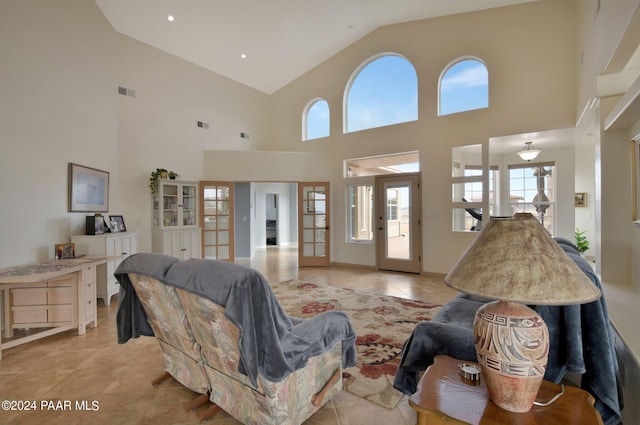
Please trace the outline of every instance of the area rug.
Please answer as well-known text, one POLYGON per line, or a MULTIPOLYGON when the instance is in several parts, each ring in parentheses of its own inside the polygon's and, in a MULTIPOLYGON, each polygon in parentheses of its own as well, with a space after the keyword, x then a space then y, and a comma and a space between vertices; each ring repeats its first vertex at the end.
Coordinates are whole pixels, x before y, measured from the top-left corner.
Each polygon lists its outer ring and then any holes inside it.
POLYGON ((346 391, 391 409, 395 407, 404 394, 393 388, 393 382, 400 360, 403 343, 411 334, 417 323, 429 320, 440 310, 440 305, 369 293, 292 280, 272 285, 273 290, 282 307, 289 315, 304 318, 311 317, 330 310, 338 310, 347 313, 357 334, 356 344, 358 359, 357 366, 343 370, 343 387, 346 391))

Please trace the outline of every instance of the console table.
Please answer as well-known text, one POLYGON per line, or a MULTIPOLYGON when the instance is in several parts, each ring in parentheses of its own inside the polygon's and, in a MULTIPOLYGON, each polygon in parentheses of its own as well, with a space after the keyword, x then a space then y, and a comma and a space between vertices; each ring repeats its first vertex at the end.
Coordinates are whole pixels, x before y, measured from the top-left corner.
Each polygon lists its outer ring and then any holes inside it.
MULTIPOLYGON (((588 393, 578 388, 565 386, 563 395, 546 407, 534 406, 528 413, 513 413, 500 408, 489 400, 487 388, 481 375, 479 383, 462 378, 459 367, 463 362, 444 355, 435 356, 435 363, 428 368, 417 387, 417 391, 409 398, 409 404, 417 413, 417 425, 454 424, 492 425, 505 424, 532 425, 542 424, 549 425, 603 425, 602 418, 593 406, 594 398, 588 393)), ((544 380, 536 401, 546 402, 562 391, 560 386, 544 380)))
POLYGON ((78 327, 78 335, 86 334, 86 325, 97 326, 96 295, 96 267, 113 260, 114 257, 83 256, 78 258, 55 260, 0 269, 0 294, 2 298, 0 305, 0 317, 4 317, 4 335, 0 336, 0 361, 3 350, 41 338, 78 327), (14 329, 32 329, 43 328, 43 331, 27 332, 19 336, 14 335, 14 329))

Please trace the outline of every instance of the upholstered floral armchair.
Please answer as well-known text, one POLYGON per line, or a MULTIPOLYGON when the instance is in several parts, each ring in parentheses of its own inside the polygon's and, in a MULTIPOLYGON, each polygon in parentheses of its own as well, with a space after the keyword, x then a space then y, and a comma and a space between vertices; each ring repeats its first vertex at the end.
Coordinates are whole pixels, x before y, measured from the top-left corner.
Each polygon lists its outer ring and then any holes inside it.
POLYGON ((342 369, 356 364, 355 333, 348 318, 343 312, 331 311, 306 320, 292 318, 283 311, 265 279, 255 270, 235 264, 208 260, 175 261, 166 269, 167 257, 156 254, 136 254, 124 259, 115 274, 122 284, 118 315, 119 337, 144 335, 148 326, 162 336, 176 328, 186 329, 196 342, 194 352, 199 352, 200 359, 185 363, 182 352, 165 363, 172 376, 187 376, 182 383, 195 391, 192 380, 200 378, 197 366, 202 365, 207 379, 209 399, 215 405, 200 418, 204 419, 220 408, 244 424, 301 424, 342 388, 342 369), (142 308, 148 301, 154 304, 148 317, 144 317, 142 308), (164 290, 173 295, 167 297, 146 298, 164 290), (166 321, 151 317, 161 311, 166 321), (166 289, 157 292, 156 286, 166 289))

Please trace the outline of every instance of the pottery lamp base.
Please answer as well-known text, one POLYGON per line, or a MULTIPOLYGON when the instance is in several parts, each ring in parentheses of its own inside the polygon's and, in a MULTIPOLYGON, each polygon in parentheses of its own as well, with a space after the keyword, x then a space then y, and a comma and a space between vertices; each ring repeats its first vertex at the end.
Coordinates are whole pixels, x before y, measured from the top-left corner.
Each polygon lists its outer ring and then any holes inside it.
POLYGON ((522 413, 527 412, 531 409, 543 380, 547 363, 549 348, 549 338, 547 326, 544 321, 535 311, 524 305, 512 302, 496 301, 484 305, 477 311, 474 322, 474 334, 477 357, 488 389, 490 400, 500 407, 511 412, 522 413))

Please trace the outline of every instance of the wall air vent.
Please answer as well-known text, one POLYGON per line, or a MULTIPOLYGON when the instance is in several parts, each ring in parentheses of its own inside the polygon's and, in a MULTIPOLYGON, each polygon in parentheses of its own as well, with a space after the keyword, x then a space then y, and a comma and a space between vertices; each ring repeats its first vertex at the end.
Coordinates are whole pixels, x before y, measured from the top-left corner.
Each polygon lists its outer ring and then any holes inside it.
POLYGON ((250 137, 249 133, 243 132, 241 132, 240 135, 241 138, 244 139, 249 140, 250 138, 250 137))
POLYGON ((197 121, 197 127, 205 129, 209 129, 209 124, 205 122, 201 121, 197 121))
POLYGON ((118 93, 121 95, 128 96, 133 98, 137 97, 136 96, 135 90, 126 88, 126 87, 119 86, 118 89, 118 93))

